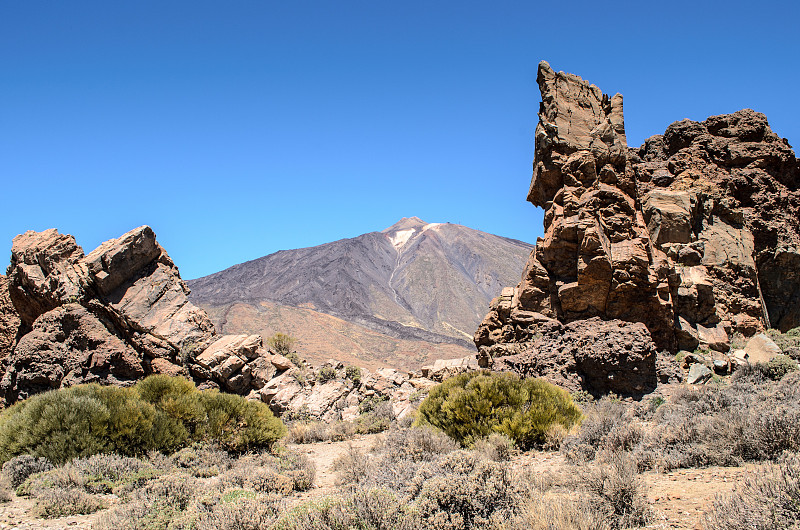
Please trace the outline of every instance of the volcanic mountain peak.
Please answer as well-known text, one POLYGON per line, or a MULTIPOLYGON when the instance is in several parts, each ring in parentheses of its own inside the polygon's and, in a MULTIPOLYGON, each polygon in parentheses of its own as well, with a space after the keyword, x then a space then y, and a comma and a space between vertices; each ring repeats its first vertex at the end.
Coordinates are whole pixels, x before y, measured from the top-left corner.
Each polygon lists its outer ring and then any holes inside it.
MULTIPOLYGON (((252 329, 268 335, 273 328, 288 327, 289 321, 279 323, 265 305, 309 309, 335 317, 386 336, 386 348, 369 343, 352 349, 385 353, 380 358, 402 357, 395 339, 462 346, 466 355, 471 348, 469 339, 491 299, 499 294, 504 282, 519 281, 519 271, 532 249, 532 245, 448 223, 428 223, 416 217, 408 217, 383 230, 304 249, 281 251, 190 282, 192 300, 207 309, 221 329, 242 331, 252 329), (243 304, 256 309, 265 320, 259 324, 256 312, 246 319, 237 317, 242 312, 231 308, 243 304)), ((295 330, 306 351, 312 348, 310 330, 295 330)), ((319 354, 325 359, 338 356, 335 351, 324 351, 333 339, 321 341, 319 354)), ((284 311, 285 318, 296 314, 284 311)), ((407 364, 388 362, 397 366, 407 364)))

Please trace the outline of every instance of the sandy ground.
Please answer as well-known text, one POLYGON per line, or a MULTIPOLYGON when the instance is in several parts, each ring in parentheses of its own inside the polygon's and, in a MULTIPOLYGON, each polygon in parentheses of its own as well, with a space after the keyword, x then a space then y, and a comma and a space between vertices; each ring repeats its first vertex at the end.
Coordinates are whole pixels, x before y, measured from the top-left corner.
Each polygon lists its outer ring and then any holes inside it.
MULTIPOLYGON (((670 529, 700 529, 703 513, 710 508, 716 495, 730 492, 736 482, 740 482, 746 473, 757 471, 757 466, 749 465, 744 467, 688 469, 665 473, 647 472, 641 475, 648 488, 647 496, 655 513, 655 521, 647 528, 670 529)), ((336 474, 332 469, 333 462, 351 446, 361 450, 368 450, 376 441, 380 435, 367 435, 343 442, 324 442, 301 445, 289 445, 293 449, 305 453, 315 462, 317 469, 315 487, 291 499, 291 505, 313 498, 336 493, 336 474)), ((29 499, 16 497, 11 502, 0 505, 0 530, 13 529, 37 530, 42 529, 89 529, 100 514, 77 516, 47 520, 34 518, 29 514, 33 504, 29 499)), ((570 473, 574 472, 560 453, 548 452, 531 452, 515 456, 512 462, 516 468, 526 467, 542 472, 546 471, 570 473)))

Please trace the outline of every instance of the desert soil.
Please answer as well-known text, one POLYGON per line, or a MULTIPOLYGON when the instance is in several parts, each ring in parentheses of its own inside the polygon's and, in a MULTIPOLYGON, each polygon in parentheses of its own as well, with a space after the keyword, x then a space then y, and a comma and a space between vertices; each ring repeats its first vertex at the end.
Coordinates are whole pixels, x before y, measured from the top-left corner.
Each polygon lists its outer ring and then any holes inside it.
MULTIPOLYGON (((750 465, 741 467, 715 467, 678 470, 666 473, 646 472, 642 476, 648 488, 647 495, 655 514, 655 519, 649 528, 666 529, 700 529, 703 513, 710 508, 716 495, 730 492, 736 482, 741 481, 746 473, 757 471, 757 466, 750 465)), ((344 442, 324 442, 289 446, 307 455, 315 462, 317 469, 315 487, 296 496, 290 504, 296 504, 305 500, 335 493, 337 488, 333 462, 351 446, 356 449, 367 450, 376 442, 380 435, 366 435, 344 442)), ((32 500, 15 496, 10 502, 0 505, 0 530, 13 529, 35 530, 44 529, 90 529, 100 514, 67 517, 47 520, 31 517, 32 500)), ((513 465, 531 467, 536 471, 569 472, 569 466, 560 453, 534 451, 513 457, 513 465)))

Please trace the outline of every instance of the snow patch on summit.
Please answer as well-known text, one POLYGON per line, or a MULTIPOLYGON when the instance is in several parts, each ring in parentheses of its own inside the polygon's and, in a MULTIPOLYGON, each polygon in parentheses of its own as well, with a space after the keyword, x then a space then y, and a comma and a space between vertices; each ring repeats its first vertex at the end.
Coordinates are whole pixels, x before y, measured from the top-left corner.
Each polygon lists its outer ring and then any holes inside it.
POLYGON ((399 231, 389 238, 395 248, 398 249, 405 245, 408 241, 414 234, 417 231, 414 229, 408 229, 399 231))

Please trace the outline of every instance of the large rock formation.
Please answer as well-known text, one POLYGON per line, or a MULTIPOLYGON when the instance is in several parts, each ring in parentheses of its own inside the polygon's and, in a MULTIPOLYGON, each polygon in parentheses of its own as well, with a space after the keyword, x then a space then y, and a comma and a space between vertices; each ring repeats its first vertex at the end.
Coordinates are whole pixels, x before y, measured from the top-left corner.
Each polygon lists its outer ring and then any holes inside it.
MULTIPOLYGON (((671 125, 663 136, 650 137, 639 150, 628 149, 625 137, 621 94, 610 98, 576 75, 554 72, 546 62, 539 64, 538 81, 542 97, 537 128, 533 175, 527 200, 545 209, 545 236, 538 240, 517 287, 503 290, 474 336, 481 364, 525 372, 551 373, 534 367, 557 364, 574 386, 579 378, 584 389, 636 394, 655 385, 660 370, 663 379, 674 375, 657 357, 656 350, 693 349, 699 345, 726 353, 732 331, 749 335, 771 325, 784 330, 800 325, 800 191, 800 167, 789 145, 770 130, 765 117, 749 109, 697 123, 686 120, 671 125), (608 377, 593 380, 584 376, 584 356, 603 358, 605 353, 588 353, 572 345, 596 341, 598 331, 617 348, 608 377), (538 340, 557 327, 560 347, 538 340), (573 323, 596 322, 580 331, 573 323)), ((591 361, 593 371, 607 372, 608 363, 591 361)))
POLYGON ((158 243, 152 230, 145 226, 131 231, 119 238, 108 241, 86 256, 72 236, 63 235, 52 229, 41 232, 30 231, 15 238, 7 278, 9 295, 19 319, 18 340, 4 360, 4 373, 0 388, 7 402, 12 402, 38 391, 86 382, 129 384, 148 373, 165 371, 174 374, 190 359, 189 352, 203 349, 214 340, 214 328, 206 314, 188 301, 188 291, 171 259, 158 243))

